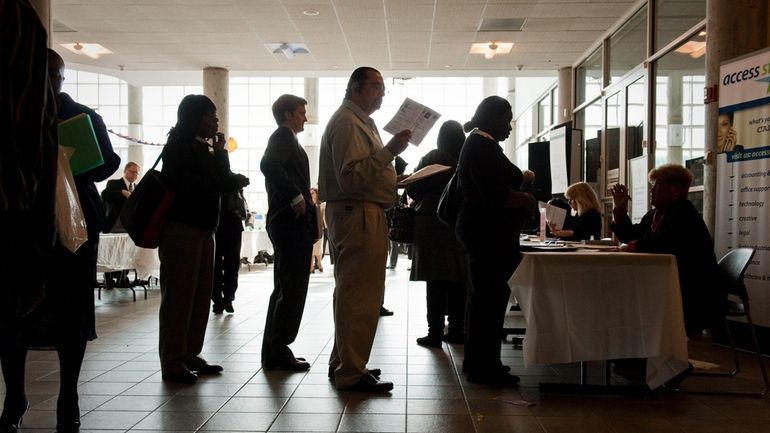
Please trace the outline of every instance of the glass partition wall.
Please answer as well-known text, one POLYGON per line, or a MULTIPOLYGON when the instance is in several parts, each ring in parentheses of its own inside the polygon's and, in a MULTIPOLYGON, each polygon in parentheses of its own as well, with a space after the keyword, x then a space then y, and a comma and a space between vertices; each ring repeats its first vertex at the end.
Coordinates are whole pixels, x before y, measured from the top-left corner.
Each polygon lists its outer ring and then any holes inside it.
MULTIPOLYGON (((573 112, 576 128, 583 130, 581 157, 582 179, 593 186, 604 204, 605 222, 604 234, 608 235, 612 201, 607 188, 617 182, 628 184, 630 177, 630 161, 645 156, 647 169, 669 162, 686 165, 695 171, 702 166, 705 144, 704 135, 705 111, 702 101, 702 91, 705 84, 705 0, 649 0, 627 18, 575 67, 575 108, 573 112)), ((703 189, 696 184, 691 194, 703 189)))

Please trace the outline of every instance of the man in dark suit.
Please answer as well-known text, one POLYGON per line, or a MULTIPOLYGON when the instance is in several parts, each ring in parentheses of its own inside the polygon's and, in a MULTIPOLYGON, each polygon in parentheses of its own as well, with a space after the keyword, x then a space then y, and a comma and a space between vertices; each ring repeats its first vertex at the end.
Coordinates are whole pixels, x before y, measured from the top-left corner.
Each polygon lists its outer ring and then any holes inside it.
POLYGON ((119 220, 120 213, 124 205, 130 196, 136 184, 140 168, 138 164, 134 162, 128 162, 125 167, 123 177, 119 179, 113 179, 108 181, 104 190, 102 191, 101 196, 105 208, 106 218, 106 223, 104 227, 104 232, 126 232, 119 220))
MULTIPOLYGON (((127 201, 136 185, 140 168, 138 164, 134 162, 128 162, 125 167, 123 177, 119 179, 108 180, 105 189, 101 192, 101 197, 105 210, 106 221, 103 230, 106 233, 124 233, 125 231, 120 221, 119 216, 124 205, 127 201)), ((128 286, 128 270, 120 270, 122 271, 108 272, 104 272, 104 282, 109 289, 115 285, 120 286, 128 286)))
POLYGON ((275 249, 274 288, 269 303, 261 354, 262 368, 301 371, 310 369, 310 364, 303 359, 295 357, 289 346, 296 338, 304 309, 309 279, 309 265, 317 229, 310 191, 309 163, 307 155, 297 139, 296 134, 302 131, 306 120, 306 100, 293 95, 281 95, 272 106, 273 116, 279 126, 270 138, 260 165, 265 181, 268 198, 267 231, 275 249))

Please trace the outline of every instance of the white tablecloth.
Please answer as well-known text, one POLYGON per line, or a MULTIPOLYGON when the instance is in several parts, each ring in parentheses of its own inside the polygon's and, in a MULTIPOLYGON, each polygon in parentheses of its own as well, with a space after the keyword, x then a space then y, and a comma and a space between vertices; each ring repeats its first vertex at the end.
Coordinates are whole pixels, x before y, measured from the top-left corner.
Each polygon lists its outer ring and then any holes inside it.
POLYGON ((160 266, 157 249, 148 249, 137 247, 130 238, 128 234, 122 233, 100 234, 97 264, 97 272, 109 272, 127 269, 129 270, 134 269, 137 271, 137 278, 141 280, 147 280, 150 276, 158 277, 160 266))
POLYGON ((251 261, 257 255, 259 251, 267 251, 272 254, 273 250, 273 247, 266 230, 245 230, 242 234, 242 238, 241 257, 246 257, 251 261))
POLYGON ((524 253, 522 261, 509 282, 512 293, 521 306, 527 325, 523 348, 525 365, 560 363, 627 358, 647 358, 647 384, 653 390, 686 368, 688 355, 676 261, 675 256, 631 253, 580 252, 563 252, 524 253))

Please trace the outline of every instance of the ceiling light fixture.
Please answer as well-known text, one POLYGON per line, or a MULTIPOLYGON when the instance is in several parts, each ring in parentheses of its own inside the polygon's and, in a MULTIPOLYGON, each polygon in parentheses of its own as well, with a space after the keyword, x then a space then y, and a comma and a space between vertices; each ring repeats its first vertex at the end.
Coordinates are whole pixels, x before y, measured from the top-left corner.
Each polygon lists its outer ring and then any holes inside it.
POLYGON ((706 42, 694 41, 688 41, 675 50, 675 52, 688 55, 692 58, 696 59, 701 57, 705 54, 706 50, 706 42))
POLYGON ((486 59, 490 59, 494 58, 497 54, 509 54, 515 44, 511 42, 498 42, 494 41, 489 43, 473 43, 470 52, 472 54, 482 54, 486 59))
POLYGON ((81 43, 77 42, 75 43, 59 44, 63 47, 76 54, 85 55, 91 58, 95 59, 99 59, 101 55, 108 54, 113 54, 113 52, 99 44, 93 43, 81 43))
POLYGON ((491 59, 495 56, 498 45, 494 42, 493 42, 488 45, 489 51, 487 51, 484 55, 485 59, 491 59))
POLYGON ((308 54, 309 50, 305 44, 295 43, 287 43, 282 43, 264 44, 272 53, 277 54, 282 54, 289 60, 293 59, 295 54, 308 54))
POLYGON ((313 9, 308 9, 306 10, 302 11, 303 15, 310 16, 318 16, 320 15, 320 11, 313 9))

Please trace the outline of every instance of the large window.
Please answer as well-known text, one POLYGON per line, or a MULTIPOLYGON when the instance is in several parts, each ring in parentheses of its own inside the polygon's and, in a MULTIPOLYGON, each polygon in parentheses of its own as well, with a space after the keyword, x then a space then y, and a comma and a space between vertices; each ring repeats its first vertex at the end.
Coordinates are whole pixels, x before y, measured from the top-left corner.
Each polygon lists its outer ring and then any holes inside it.
POLYGON ((698 49, 702 36, 696 35, 678 48, 661 58, 656 64, 655 113, 655 166, 667 163, 685 164, 687 160, 703 156, 705 145, 705 109, 703 102, 702 90, 705 86, 705 55, 698 49))
POLYGON ((175 125, 177 118, 177 109, 183 97, 189 94, 203 94, 202 86, 146 86, 142 88, 143 132, 145 141, 162 144, 167 141, 167 135, 171 127, 175 125))
POLYGON ((610 37, 610 52, 609 56, 610 70, 610 83, 618 82, 620 78, 637 66, 641 64, 647 57, 647 7, 645 6, 636 13, 616 32, 610 37))
MULTIPOLYGON (((250 210, 263 214, 267 212, 267 198, 264 179, 260 169, 260 163, 270 136, 277 127, 271 108, 274 101, 283 94, 291 94, 304 97, 305 93, 304 78, 300 77, 231 77, 229 88, 229 135, 237 140, 238 148, 230 154, 231 170, 249 177, 251 183, 244 191, 250 210)), ((301 132, 298 138, 300 143, 307 144, 304 136, 301 132)))
POLYGON ((659 50, 691 28, 696 25, 706 17, 706 0, 655 0, 655 12, 656 16, 655 23, 655 49, 659 50))
POLYGON ((588 57, 577 69, 577 79, 576 97, 577 106, 599 95, 603 86, 602 77, 602 49, 598 49, 588 57))
POLYGON ((601 136, 600 132, 602 129, 602 108, 601 99, 596 99, 595 101, 576 113, 576 127, 583 130, 582 165, 583 179, 598 191, 600 186, 601 164, 601 136))
MULTIPOLYGON (((74 100, 95 110, 103 119, 108 129, 121 134, 128 134, 128 86, 126 82, 117 78, 108 75, 70 69, 65 69, 65 79, 61 90, 70 95, 74 100)), ((124 163, 127 159, 128 149, 128 141, 121 138, 111 133, 110 138, 114 150, 121 158, 124 163)), ((101 184, 96 187, 102 190, 101 184)))

